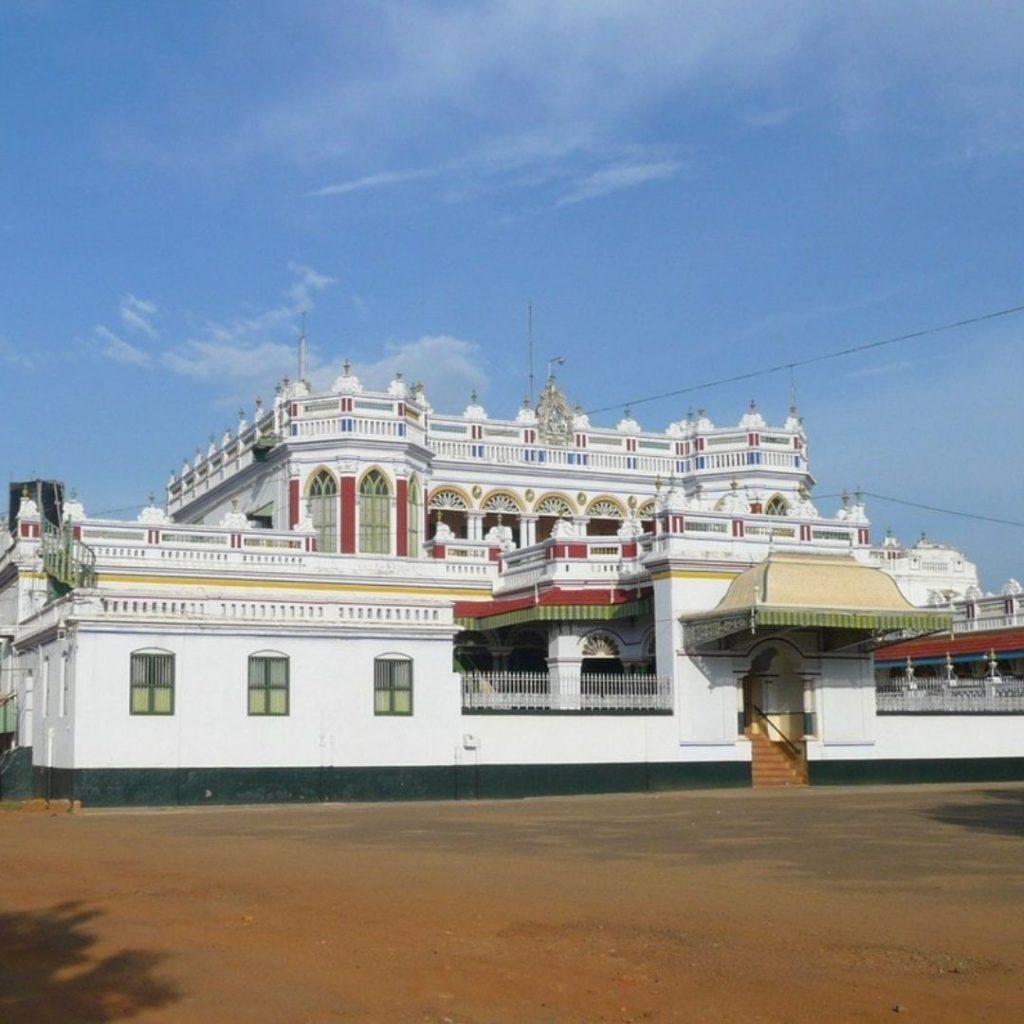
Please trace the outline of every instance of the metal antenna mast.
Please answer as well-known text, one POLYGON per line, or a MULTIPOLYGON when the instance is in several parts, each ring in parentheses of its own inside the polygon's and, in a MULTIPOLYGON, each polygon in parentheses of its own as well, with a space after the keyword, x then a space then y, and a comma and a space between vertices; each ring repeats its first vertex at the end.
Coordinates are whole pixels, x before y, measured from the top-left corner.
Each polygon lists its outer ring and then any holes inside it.
POLYGON ((298 348, 298 382, 305 382, 306 376, 306 311, 301 311, 301 331, 298 348))
POLYGON ((529 388, 530 404, 533 408, 535 400, 535 386, 533 354, 532 303, 528 305, 528 356, 529 378, 529 388))

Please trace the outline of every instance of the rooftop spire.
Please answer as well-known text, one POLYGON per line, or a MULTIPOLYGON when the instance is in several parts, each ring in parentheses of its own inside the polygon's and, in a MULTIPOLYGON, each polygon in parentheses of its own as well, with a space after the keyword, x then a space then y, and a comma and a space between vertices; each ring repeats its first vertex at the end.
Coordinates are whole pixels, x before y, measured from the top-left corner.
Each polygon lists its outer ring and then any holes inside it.
POLYGON ((307 346, 306 335, 306 311, 301 311, 301 331, 298 346, 298 381, 303 383, 306 379, 307 346))

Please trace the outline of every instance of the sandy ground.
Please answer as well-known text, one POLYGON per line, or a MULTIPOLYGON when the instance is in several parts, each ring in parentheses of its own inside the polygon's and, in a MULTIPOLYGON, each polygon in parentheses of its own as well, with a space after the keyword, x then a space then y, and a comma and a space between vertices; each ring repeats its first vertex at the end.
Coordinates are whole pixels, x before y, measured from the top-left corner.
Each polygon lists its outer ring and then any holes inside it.
POLYGON ((602 1022, 606 1021, 823 1022, 842 1021, 1012 1022, 1024 1020, 1024 786, 732 791, 454 804, 356 805, 32 814, 0 811, 0 1022, 105 1022, 109 1021, 289 1022, 602 1022))

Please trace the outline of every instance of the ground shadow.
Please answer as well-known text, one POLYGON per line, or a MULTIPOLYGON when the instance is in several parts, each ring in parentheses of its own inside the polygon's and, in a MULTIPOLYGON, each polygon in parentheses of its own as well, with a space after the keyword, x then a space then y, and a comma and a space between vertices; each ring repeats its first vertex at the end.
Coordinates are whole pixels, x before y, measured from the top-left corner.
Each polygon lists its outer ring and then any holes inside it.
POLYGON ((43 910, 0 913, 0 1020, 7 1024, 36 1024, 41 1021, 59 1021, 63 1024, 99 1024, 130 1019, 145 1010, 160 1007, 180 998, 176 988, 154 976, 153 971, 165 955, 135 950, 123 950, 105 957, 96 957, 92 951, 98 939, 86 927, 100 914, 75 901, 43 910))
POLYGON ((971 829, 1016 837, 1024 837, 1024 789, 992 789, 976 794, 985 798, 985 803, 956 804, 948 803, 931 809, 926 815, 936 821, 971 829))

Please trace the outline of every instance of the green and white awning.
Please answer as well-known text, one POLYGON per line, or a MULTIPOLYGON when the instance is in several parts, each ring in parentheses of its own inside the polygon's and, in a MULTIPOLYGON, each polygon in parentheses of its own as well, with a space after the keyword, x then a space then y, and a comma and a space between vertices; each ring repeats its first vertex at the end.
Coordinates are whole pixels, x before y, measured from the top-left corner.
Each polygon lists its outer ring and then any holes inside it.
POLYGON ((775 554, 737 576, 715 609, 681 616, 685 647, 692 650, 735 634, 756 632, 760 629, 810 629, 840 631, 864 641, 897 634, 910 636, 951 630, 952 611, 918 608, 905 599, 893 579, 881 570, 863 565, 850 556, 775 554))

